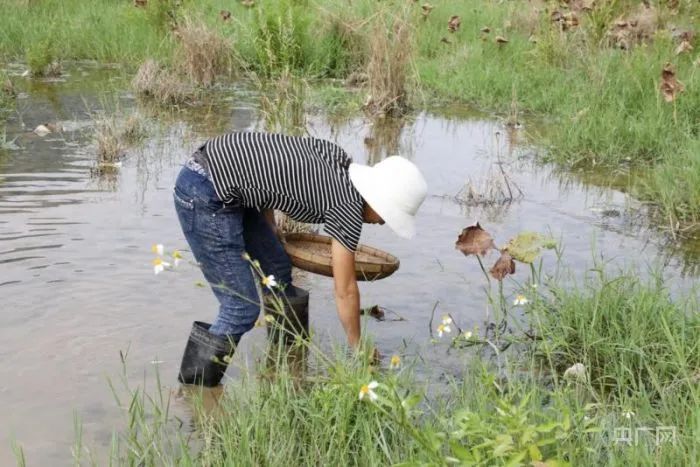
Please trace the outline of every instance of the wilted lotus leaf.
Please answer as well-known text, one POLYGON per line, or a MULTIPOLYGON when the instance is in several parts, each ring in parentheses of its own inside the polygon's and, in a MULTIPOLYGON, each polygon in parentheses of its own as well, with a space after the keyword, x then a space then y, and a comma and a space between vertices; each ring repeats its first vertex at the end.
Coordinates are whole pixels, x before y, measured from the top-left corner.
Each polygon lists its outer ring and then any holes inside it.
POLYGON ((461 24, 461 20, 459 16, 455 15, 453 15, 448 22, 448 28, 449 32, 453 33, 460 29, 459 28, 461 24))
POLYGON ((505 249, 501 251, 501 255, 489 272, 495 279, 500 281, 504 279, 507 275, 515 273, 515 263, 511 255, 505 249))
POLYGON ((579 25, 579 21, 578 17, 575 12, 571 11, 567 13, 563 13, 558 10, 554 10, 550 16, 552 22, 557 23, 562 31, 566 31, 570 29, 579 25))
POLYGON ((647 2, 641 2, 635 10, 619 17, 614 21, 606 34, 608 41, 612 46, 627 50, 638 44, 645 42, 650 42, 653 38, 660 24, 658 11, 654 6, 647 2))
POLYGON ((497 43, 500 45, 507 43, 508 43, 508 39, 502 36, 496 36, 495 41, 497 43))
POLYGON ((694 38, 695 34, 690 31, 684 31, 679 35, 680 42, 678 46, 675 51, 675 55, 679 55, 683 53, 693 51, 693 45, 692 45, 694 38))
POLYGON ((147 0, 134 0, 134 2, 133 3, 135 7, 145 7, 147 4, 147 0))
POLYGON ((684 90, 684 85, 676 79, 674 70, 671 64, 667 62, 662 71, 660 89, 663 97, 666 102, 673 102, 676 98, 678 94, 684 90))
POLYGON ((486 34, 490 33, 491 29, 487 26, 486 26, 482 28, 481 29, 480 31, 485 34, 486 34))
POLYGON ((489 233, 482 228, 477 221, 476 225, 464 228, 460 234, 454 246, 467 256, 472 254, 484 256, 491 248, 496 248, 493 239, 489 233))
POLYGON ((556 247, 556 241, 553 239, 534 232, 522 232, 508 242, 504 249, 516 260, 524 263, 531 264, 536 260, 540 253, 542 248, 551 249, 556 247))
POLYGON ((676 49, 674 54, 679 55, 683 53, 692 51, 693 50, 693 46, 692 45, 689 41, 684 40, 683 39, 677 48, 676 49))

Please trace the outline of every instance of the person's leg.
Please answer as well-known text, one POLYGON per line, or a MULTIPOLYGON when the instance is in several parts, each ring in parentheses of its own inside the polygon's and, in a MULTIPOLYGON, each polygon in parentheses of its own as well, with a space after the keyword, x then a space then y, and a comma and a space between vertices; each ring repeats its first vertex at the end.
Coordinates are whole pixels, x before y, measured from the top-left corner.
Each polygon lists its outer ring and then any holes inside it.
POLYGON ((292 267, 291 262, 281 243, 274 233, 265 216, 256 209, 245 209, 243 219, 243 233, 246 250, 253 259, 257 259, 260 263, 262 271, 267 275, 274 275, 278 284, 283 284, 288 295, 293 297, 292 276, 292 267))
POLYGON ((199 174, 190 171, 184 176, 192 181, 187 188, 176 183, 176 206, 178 206, 177 197, 183 195, 193 201, 194 216, 189 231, 183 225, 183 231, 191 249, 192 253, 220 303, 219 314, 212 324, 210 332, 219 335, 241 335, 253 327, 259 312, 259 297, 249 263, 242 257, 246 247, 244 237, 244 209, 239 207, 224 207, 218 200, 211 182, 199 174))
POLYGON ((241 336, 253 327, 259 313, 259 300, 255 282, 248 263, 243 257, 245 242, 243 238, 243 208, 224 207, 217 198, 211 183, 207 178, 188 169, 183 169, 178 178, 174 192, 174 200, 179 220, 192 253, 220 303, 219 314, 212 325, 195 321, 183 358, 179 381, 186 383, 201 383, 210 386, 218 384, 226 368, 226 364, 241 336))

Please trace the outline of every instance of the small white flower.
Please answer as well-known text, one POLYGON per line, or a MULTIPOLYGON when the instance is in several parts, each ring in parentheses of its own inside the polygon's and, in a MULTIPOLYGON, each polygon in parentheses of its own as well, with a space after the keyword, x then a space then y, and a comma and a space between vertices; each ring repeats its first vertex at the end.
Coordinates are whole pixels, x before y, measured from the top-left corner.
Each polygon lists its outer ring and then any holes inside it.
POLYGON ((378 396, 373 390, 377 388, 379 384, 377 381, 371 381, 370 383, 362 386, 359 393, 359 400, 363 400, 367 396, 371 402, 377 400, 378 396))
POLYGON ((162 256, 164 253, 164 248, 163 244, 153 244, 151 248, 152 252, 157 254, 158 255, 162 256))
POLYGON ((473 335, 474 334, 470 331, 465 331, 463 334, 464 339, 467 340, 471 339, 473 335))
POLYGON ((440 324, 437 329, 438 333, 438 337, 442 337, 444 333, 450 333, 451 331, 449 324, 440 324))
POLYGON ((622 414, 625 418, 630 419, 635 416, 635 413, 631 411, 625 411, 627 412, 623 412, 623 414, 622 414))
POLYGON ((164 262, 161 258, 157 258, 153 260, 154 272, 156 275, 164 271, 166 267, 170 267, 170 263, 164 262))
POLYGON ((443 325, 447 325, 452 324, 453 320, 452 319, 449 315, 444 315, 442 318, 442 323, 443 325))
POLYGON ((173 265, 176 269, 182 260, 183 258, 179 250, 174 250, 171 255, 173 259, 173 265))
POLYGON ((401 365, 401 359, 399 355, 394 355, 391 357, 390 364, 390 369, 399 369, 401 365))
POLYGON ((274 276, 275 275, 271 275, 264 277, 262 280, 263 285, 265 285, 268 289, 272 289, 273 287, 277 287, 278 285, 274 276))
POLYGON ((514 300, 513 304, 516 306, 521 306, 525 305, 530 302, 529 301, 524 295, 517 295, 514 300))

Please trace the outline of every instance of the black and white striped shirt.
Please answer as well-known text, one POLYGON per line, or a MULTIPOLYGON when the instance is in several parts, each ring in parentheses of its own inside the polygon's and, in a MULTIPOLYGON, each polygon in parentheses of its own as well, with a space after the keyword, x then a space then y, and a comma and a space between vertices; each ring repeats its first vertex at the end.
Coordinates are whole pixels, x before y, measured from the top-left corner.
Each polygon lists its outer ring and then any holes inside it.
POLYGON ((201 148, 207 157, 208 171, 219 199, 225 203, 240 202, 244 207, 280 210, 295 220, 308 223, 325 223, 325 231, 349 250, 355 251, 359 242, 363 221, 363 199, 351 183, 348 172, 351 159, 341 147, 329 141, 308 137, 295 137, 278 134, 255 132, 235 132, 213 138, 205 143, 201 148))

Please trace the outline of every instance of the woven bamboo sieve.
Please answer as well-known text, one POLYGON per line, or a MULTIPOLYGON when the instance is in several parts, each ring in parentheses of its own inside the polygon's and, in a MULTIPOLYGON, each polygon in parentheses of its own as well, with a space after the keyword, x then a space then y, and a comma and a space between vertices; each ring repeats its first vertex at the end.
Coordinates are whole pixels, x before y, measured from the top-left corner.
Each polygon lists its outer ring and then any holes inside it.
MULTIPOLYGON (((293 265, 304 270, 329 277, 333 276, 331 260, 331 237, 322 235, 307 233, 294 233, 285 236, 285 249, 290 258, 293 265)), ((400 262, 395 256, 381 250, 364 245, 359 245, 355 253, 356 267, 356 278, 360 281, 372 281, 387 277, 395 272, 399 268, 400 262)))

